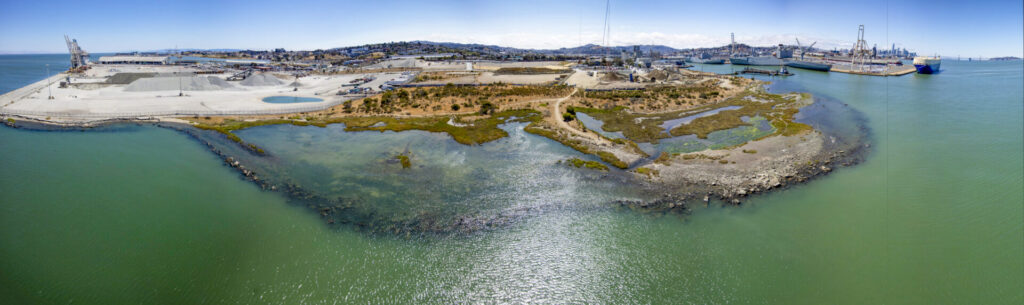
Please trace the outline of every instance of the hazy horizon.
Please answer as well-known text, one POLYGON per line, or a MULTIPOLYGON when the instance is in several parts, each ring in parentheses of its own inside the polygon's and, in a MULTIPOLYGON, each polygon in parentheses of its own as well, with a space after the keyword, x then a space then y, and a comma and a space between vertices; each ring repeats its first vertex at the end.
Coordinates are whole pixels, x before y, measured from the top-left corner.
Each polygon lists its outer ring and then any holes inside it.
MULTIPOLYGON (((191 0, 173 3, 139 3, 115 1, 86 7, 70 1, 8 3, 0 14, 0 54, 66 54, 63 34, 76 38, 85 51, 100 53, 186 49, 316 50, 379 43, 420 40, 438 42, 472 43, 529 49, 570 48, 588 44, 602 44, 606 1, 588 1, 495 3, 470 1, 389 1, 378 3, 316 1, 286 5, 269 1, 205 3, 191 0)), ((730 33, 735 33, 737 43, 759 46, 816 42, 820 49, 848 48, 855 43, 858 25, 865 24, 867 45, 887 50, 894 44, 920 54, 971 57, 1024 56, 1024 7, 1020 1, 984 1, 967 6, 951 1, 874 1, 823 5, 808 1, 731 1, 680 5, 669 1, 611 2, 610 45, 663 45, 679 49, 728 45, 730 33), (913 13, 926 8, 929 14, 913 13)))
MULTIPOLYGON (((274 49, 242 49, 234 48, 216 47, 214 48, 179 48, 184 51, 195 50, 200 51, 223 50, 236 50, 243 51, 247 50, 256 51, 271 51, 274 49)), ((160 52, 167 51, 170 49, 156 49, 152 50, 133 50, 117 51, 95 52, 90 52, 90 54, 111 54, 136 52, 143 53, 160 52)), ((67 55, 68 51, 30 53, 32 52, 20 53, 10 53, 0 51, 0 55, 67 55)), ((342 46, 327 48, 321 48, 324 50, 336 48, 340 48, 387 43, 414 42, 416 41, 391 41, 387 42, 381 42, 347 46, 342 46)), ((951 60, 961 56, 965 61, 969 58, 978 59, 979 56, 955 55, 951 55, 939 54, 938 56, 944 57, 951 60)), ((985 59, 1007 57, 1011 57, 1024 58, 1019 54, 1014 55, 982 56, 980 58, 985 59)), ((290 49, 284 48, 288 51, 312 51, 318 49, 290 49)), ((455 43, 457 42, 439 41, 424 41, 422 42, 441 43, 455 43)), ((933 54, 920 53, 919 56, 932 56, 933 54)), ((552 49, 544 49, 522 48, 520 49, 545 50, 554 50, 552 49)), ((760 46, 750 45, 753 47, 771 47, 771 45, 760 46)), ((624 47, 632 45, 617 45, 612 47, 624 47)), ((501 47, 508 47, 510 46, 495 45, 501 47)), ((564 47, 567 48, 574 48, 579 46, 573 47, 564 47)), ((675 48, 678 49, 689 49, 687 48, 675 48)))

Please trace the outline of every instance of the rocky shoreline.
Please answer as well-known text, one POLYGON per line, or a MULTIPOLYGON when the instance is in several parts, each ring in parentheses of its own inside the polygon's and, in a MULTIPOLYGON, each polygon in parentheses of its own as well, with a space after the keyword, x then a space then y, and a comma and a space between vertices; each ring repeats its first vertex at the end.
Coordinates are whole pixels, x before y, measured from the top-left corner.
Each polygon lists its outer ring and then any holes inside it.
MULTIPOLYGON (((856 165, 863 161, 872 146, 868 143, 841 150, 825 150, 801 159, 814 161, 781 168, 770 165, 760 165, 758 170, 749 171, 746 175, 718 175, 702 173, 696 175, 678 174, 661 174, 667 177, 663 180, 653 180, 646 182, 644 187, 652 192, 658 192, 663 194, 659 199, 648 201, 633 201, 623 200, 616 203, 629 208, 656 211, 689 210, 697 204, 708 208, 714 200, 725 206, 739 206, 746 199, 756 195, 798 186, 831 173, 838 168, 856 165)), ((680 171, 694 167, 679 167, 680 171)), ((665 168, 670 166, 659 166, 665 168)))

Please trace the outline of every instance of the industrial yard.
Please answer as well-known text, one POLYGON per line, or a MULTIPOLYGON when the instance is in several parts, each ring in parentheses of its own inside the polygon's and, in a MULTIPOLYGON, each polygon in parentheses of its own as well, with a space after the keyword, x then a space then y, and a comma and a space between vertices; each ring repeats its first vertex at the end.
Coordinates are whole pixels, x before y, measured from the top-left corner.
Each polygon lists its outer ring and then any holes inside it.
POLYGON ((59 121, 80 121, 162 116, 221 115, 252 113, 287 113, 327 107, 364 95, 337 95, 338 91, 344 86, 359 78, 373 77, 373 81, 363 84, 365 86, 378 86, 401 76, 401 73, 380 73, 307 76, 299 78, 273 73, 259 73, 240 81, 227 81, 230 73, 210 74, 198 74, 197 70, 187 67, 163 66, 99 65, 83 73, 73 76, 61 74, 1 96, 0 101, 4 102, 3 111, 8 114, 29 116, 59 121), (263 102, 264 98, 281 95, 314 98, 322 101, 309 103, 283 104, 263 102))
MULTIPOLYGON (((309 51, 289 51, 282 49, 263 51, 176 51, 114 54, 93 58, 79 46, 78 41, 65 36, 71 60, 70 70, 0 96, 0 113, 7 117, 58 123, 84 123, 110 120, 163 119, 194 116, 273 115, 322 111, 345 105, 362 105, 365 98, 380 99, 379 94, 402 88, 424 88, 448 86, 544 86, 563 85, 578 89, 582 98, 590 91, 647 90, 653 87, 676 86, 718 86, 723 97, 747 86, 726 75, 694 71, 689 64, 749 66, 732 74, 790 75, 804 69, 876 76, 897 76, 916 72, 922 65, 905 65, 902 61, 917 54, 905 50, 868 48, 862 25, 852 49, 827 51, 813 48, 817 43, 754 47, 734 41, 723 47, 679 50, 661 46, 614 47, 591 45, 555 50, 526 50, 493 46, 419 42, 403 42, 309 51)), ((463 108, 455 111, 446 105, 431 104, 403 109, 395 108, 389 115, 423 115, 471 112, 480 101, 463 101, 463 108)), ((631 106, 636 112, 691 106, 708 96, 689 96, 669 103, 649 100, 631 106)), ((938 58, 929 60, 938 69, 938 58)), ((491 101, 500 108, 504 103, 491 101)))

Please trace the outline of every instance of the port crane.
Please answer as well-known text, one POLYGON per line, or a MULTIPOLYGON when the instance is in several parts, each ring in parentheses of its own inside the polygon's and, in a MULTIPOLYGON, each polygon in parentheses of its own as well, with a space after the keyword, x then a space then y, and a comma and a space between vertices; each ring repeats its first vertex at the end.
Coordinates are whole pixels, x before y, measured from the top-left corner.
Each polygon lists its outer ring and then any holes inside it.
POLYGON ((804 59, 804 55, 813 48, 813 46, 818 42, 816 41, 814 42, 806 48, 802 48, 798 38, 795 38, 797 45, 798 49, 801 51, 800 58, 802 60, 804 59))
POLYGON ((76 39, 72 39, 66 35, 64 36, 70 55, 71 65, 70 70, 74 72, 78 72, 85 69, 89 62, 88 58, 90 54, 82 50, 78 44, 76 39))
POLYGON ((864 25, 859 25, 858 32, 858 36, 857 41, 851 50, 851 69, 855 68, 860 71, 865 70, 865 65, 867 58, 871 56, 870 50, 867 49, 867 45, 864 39, 864 25))

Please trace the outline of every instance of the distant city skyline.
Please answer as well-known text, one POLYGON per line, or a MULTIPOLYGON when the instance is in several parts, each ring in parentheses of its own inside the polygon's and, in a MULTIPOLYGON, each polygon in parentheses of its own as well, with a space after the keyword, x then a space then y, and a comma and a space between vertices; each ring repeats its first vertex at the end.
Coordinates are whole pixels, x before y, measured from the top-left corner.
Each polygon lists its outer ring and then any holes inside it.
MULTIPOLYGON (((493 2, 487 1, 407 1, 351 2, 313 1, 309 2, 223 1, 214 3, 187 1, 142 3, 117 1, 84 5, 75 1, 11 2, 0 4, 0 53, 65 53, 64 33, 78 39, 82 47, 92 53, 187 49, 267 49, 312 50, 376 43, 421 40, 441 42, 475 43, 522 48, 554 49, 601 43, 606 1, 568 1, 549 3, 542 1, 493 2)), ((610 45, 656 44, 679 48, 713 47, 729 44, 729 33, 735 33, 737 43, 759 46, 816 42, 821 49, 848 48, 854 44, 858 25, 865 25, 868 44, 886 50, 895 45, 921 54, 970 57, 1024 56, 1024 4, 1020 1, 978 1, 967 4, 951 1, 875 1, 823 4, 812 1, 725 1, 685 3, 670 1, 619 1, 612 1, 610 45)))

